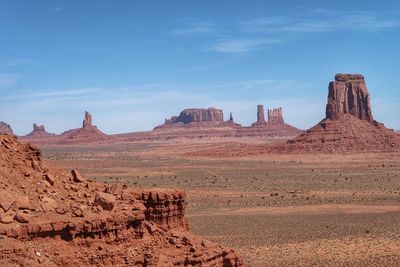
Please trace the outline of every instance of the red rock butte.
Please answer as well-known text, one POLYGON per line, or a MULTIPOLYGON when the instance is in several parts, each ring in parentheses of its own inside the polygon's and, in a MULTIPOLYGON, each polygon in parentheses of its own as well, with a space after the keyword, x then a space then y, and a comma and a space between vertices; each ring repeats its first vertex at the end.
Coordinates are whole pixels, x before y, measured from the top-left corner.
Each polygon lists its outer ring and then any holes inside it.
POLYGON ((12 135, 13 133, 13 131, 10 125, 2 121, 0 121, 0 134, 5 134, 12 135))
POLYGON ((38 125, 34 123, 33 126, 33 131, 27 135, 25 136, 19 137, 22 139, 39 139, 55 137, 57 135, 50 133, 49 133, 45 130, 45 126, 43 125, 38 125))
POLYGON ((88 142, 97 142, 104 141, 109 139, 109 137, 98 129, 92 122, 92 116, 89 112, 85 111, 84 119, 82 124, 82 128, 75 129, 67 131, 61 134, 60 139, 58 143, 61 144, 76 144, 88 142))
POLYGON ((214 108, 206 108, 208 109, 200 108, 189 108, 189 109, 182 110, 178 116, 173 116, 169 119, 165 119, 165 123, 154 128, 154 130, 173 129, 181 129, 196 128, 200 129, 202 128, 207 130, 214 127, 235 127, 241 125, 234 123, 232 114, 230 114, 230 119, 224 122, 224 114, 222 110, 214 108))
POLYGON ((244 136, 246 134, 250 136, 255 135, 259 135, 263 133, 268 133, 269 136, 292 137, 298 135, 301 131, 301 130, 288 124, 284 122, 283 115, 283 109, 281 108, 272 109, 268 109, 268 121, 265 120, 264 107, 263 105, 257 105, 257 121, 252 124, 250 128, 244 129, 242 131, 244 136))
POLYGON ((34 147, 19 143, 15 136, 0 135, 0 210, 0 266, 36 266, 40 264, 44 266, 200 266, 235 267, 243 266, 243 262, 234 251, 195 236, 188 229, 188 222, 185 216, 186 199, 185 192, 181 190, 162 190, 158 189, 146 190, 131 188, 119 183, 110 185, 88 181, 75 169, 69 174, 51 167, 42 160, 41 152, 34 147))
POLYGON ((370 102, 370 98, 363 75, 357 74, 337 74, 334 81, 329 84, 329 89, 328 102, 326 108, 326 119, 336 120, 343 119, 346 113, 354 116, 357 118, 371 122, 373 121, 372 112, 370 102))
POLYGON ((329 91, 326 109, 326 117, 316 125, 299 136, 291 140, 285 145, 279 147, 277 151, 298 153, 307 152, 336 153, 349 152, 395 151, 400 149, 400 136, 392 130, 386 128, 382 123, 376 122, 373 118, 370 102, 370 96, 363 76, 359 74, 337 74, 334 81, 329 84, 329 91))

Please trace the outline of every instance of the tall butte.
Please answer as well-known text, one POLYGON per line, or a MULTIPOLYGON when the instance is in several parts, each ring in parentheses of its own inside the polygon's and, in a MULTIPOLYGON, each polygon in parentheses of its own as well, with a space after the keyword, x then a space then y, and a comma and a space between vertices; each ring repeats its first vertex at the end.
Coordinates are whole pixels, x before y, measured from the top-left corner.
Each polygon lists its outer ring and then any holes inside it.
POLYGON ((345 114, 349 114, 359 119, 371 122, 373 121, 372 112, 370 102, 370 98, 365 81, 363 76, 359 74, 337 74, 334 81, 329 84, 329 89, 328 102, 326 108, 326 119, 337 120, 344 119, 345 114))
POLYGON ((248 134, 252 133, 252 135, 265 135, 273 137, 293 137, 298 135, 302 131, 284 122, 282 108, 268 109, 268 121, 266 121, 264 111, 264 105, 257 105, 257 121, 251 125, 251 127, 242 130, 242 132, 246 131, 248 134))
POLYGON ((350 152, 391 151, 400 149, 400 136, 392 130, 386 128, 383 124, 378 122, 373 119, 369 93, 363 76, 359 74, 337 74, 334 81, 329 84, 328 102, 326 106, 326 117, 316 125, 299 136, 291 140, 285 145, 280 147, 278 150, 298 152, 329 152, 333 153, 338 152, 350 152))
POLYGON ((82 124, 82 128, 75 129, 69 130, 61 134, 61 139, 57 142, 60 144, 76 144, 81 143, 96 142, 108 140, 109 137, 98 129, 92 122, 92 116, 89 112, 85 111, 84 119, 82 124))

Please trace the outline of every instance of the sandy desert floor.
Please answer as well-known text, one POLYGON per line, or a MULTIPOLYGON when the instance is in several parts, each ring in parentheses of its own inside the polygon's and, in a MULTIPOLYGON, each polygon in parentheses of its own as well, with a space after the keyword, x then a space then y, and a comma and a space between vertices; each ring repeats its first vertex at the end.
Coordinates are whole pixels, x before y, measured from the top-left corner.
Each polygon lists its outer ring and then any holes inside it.
MULTIPOLYGON (((183 188, 187 190, 189 203, 187 213, 192 230, 199 235, 236 249, 244 259, 247 266, 400 266, 400 153, 361 154, 357 155, 264 155, 231 158, 193 157, 193 152, 219 147, 241 146, 234 140, 225 141, 217 140, 213 142, 197 141, 124 144, 101 146, 59 147, 42 147, 45 157, 53 164, 65 170, 76 168, 89 179, 108 182, 120 181, 135 187, 183 188)), ((264 140, 269 143, 274 140, 264 140)))

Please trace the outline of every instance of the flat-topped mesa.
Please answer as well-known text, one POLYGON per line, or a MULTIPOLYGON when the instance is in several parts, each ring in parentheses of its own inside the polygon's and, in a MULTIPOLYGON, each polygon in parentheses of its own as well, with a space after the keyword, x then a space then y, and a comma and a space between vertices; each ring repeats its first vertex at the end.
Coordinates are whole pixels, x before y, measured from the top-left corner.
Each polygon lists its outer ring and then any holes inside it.
POLYGON ((349 114, 354 116, 359 119, 371 122, 373 121, 372 112, 370 102, 370 96, 363 75, 357 74, 337 74, 334 81, 329 84, 329 89, 328 102, 326 108, 326 119, 339 120, 343 119, 345 114, 349 114))
POLYGON ((92 123, 92 116, 89 112, 85 111, 85 117, 83 121, 83 127, 89 127, 93 126, 92 123))
POLYGON ((2 121, 0 121, 0 134, 4 134, 13 135, 13 131, 10 125, 2 121))
POLYGON ((282 113, 282 108, 278 108, 276 109, 268 109, 268 123, 271 124, 283 124, 284 122, 283 116, 282 113))
POLYGON ((179 116, 173 116, 169 119, 166 119, 165 124, 177 123, 181 123, 186 124, 196 122, 223 122, 224 118, 223 111, 219 109, 213 108, 209 108, 207 109, 186 109, 181 112, 179 116))

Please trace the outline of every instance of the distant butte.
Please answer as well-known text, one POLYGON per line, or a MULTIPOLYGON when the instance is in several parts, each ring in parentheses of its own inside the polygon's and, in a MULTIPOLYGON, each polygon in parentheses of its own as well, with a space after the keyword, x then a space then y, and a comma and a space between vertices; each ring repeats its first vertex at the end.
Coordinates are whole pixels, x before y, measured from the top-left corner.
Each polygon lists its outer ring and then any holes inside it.
POLYGON ((85 111, 84 119, 82 124, 82 128, 74 129, 65 132, 61 134, 61 137, 58 143, 61 144, 74 144, 103 141, 110 139, 106 134, 100 131, 92 122, 92 116, 89 112, 85 111))
POLYGON ((375 151, 391 151, 400 149, 400 136, 392 130, 388 129, 381 123, 374 120, 370 103, 370 96, 363 76, 359 74, 337 74, 334 81, 329 84, 329 89, 328 102, 326 108, 326 117, 316 125, 299 136, 291 140, 279 149, 288 152, 319 152, 323 153, 330 152, 352 152, 375 151))
MULTIPOLYGON (((281 108, 272 109, 268 109, 268 121, 265 120, 264 107, 263 105, 257 105, 257 121, 251 125, 250 129, 251 128, 253 132, 269 132, 271 136, 290 136, 292 137, 297 135, 302 131, 297 128, 285 123, 283 117, 283 109, 281 108)), ((251 133, 248 129, 247 131, 243 130, 250 135, 251 133)))
POLYGON ((33 131, 27 135, 20 138, 27 138, 31 139, 40 138, 38 139, 45 138, 49 138, 57 136, 55 135, 57 134, 49 133, 45 130, 45 126, 43 125, 38 125, 34 123, 33 126, 33 131))
POLYGON ((13 131, 10 125, 2 121, 0 121, 0 134, 4 134, 13 135, 13 131))
POLYGON ((192 108, 190 109, 186 109, 180 112, 179 116, 173 116, 169 119, 166 119, 164 124, 156 127, 155 126, 155 130, 160 129, 180 127, 204 127, 227 126, 240 126, 234 123, 233 120, 232 113, 228 121, 224 121, 224 115, 222 110, 214 108, 203 109, 197 108, 192 108))

